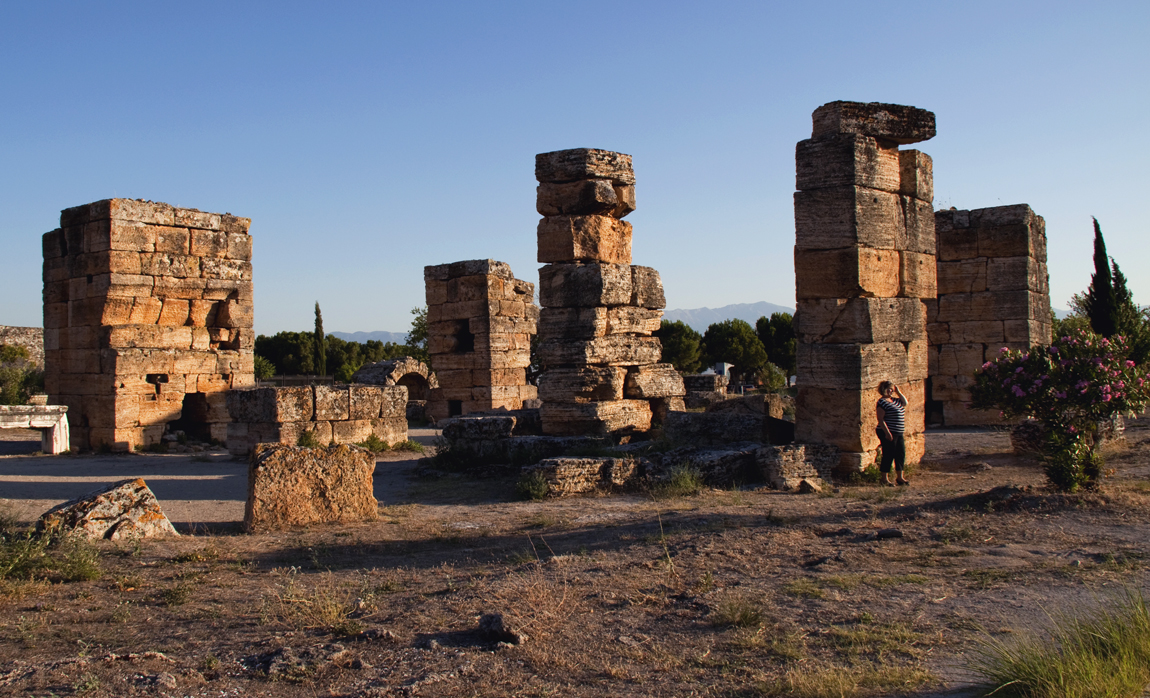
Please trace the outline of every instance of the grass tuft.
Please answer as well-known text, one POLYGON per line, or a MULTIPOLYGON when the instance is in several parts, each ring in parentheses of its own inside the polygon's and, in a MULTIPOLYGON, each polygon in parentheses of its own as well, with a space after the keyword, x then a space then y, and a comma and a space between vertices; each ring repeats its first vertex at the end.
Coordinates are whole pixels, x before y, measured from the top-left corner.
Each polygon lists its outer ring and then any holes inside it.
POLYGON ((879 696, 900 695, 937 681, 930 673, 918 667, 868 662, 847 667, 828 664, 801 665, 787 670, 781 678, 760 687, 759 695, 768 698, 860 698, 864 696, 879 696))
POLYGON ((1141 696, 1150 680, 1150 609, 1142 592, 1128 590, 1123 597, 1105 602, 1093 611, 1077 616, 1063 615, 1053 616, 1048 640, 1034 634, 1009 642, 987 638, 969 661, 968 668, 984 680, 987 688, 1000 698, 1076 698, 1111 697, 1120 698, 1141 696))
POLYGON ((718 604, 711 618, 712 625, 723 627, 752 628, 760 626, 763 621, 763 614, 759 605, 745 598, 737 597, 725 600, 718 604))
POLYGON ((676 465, 670 469, 666 478, 652 485, 651 494, 656 499, 668 499, 698 495, 704 489, 704 482, 702 474, 698 469, 685 465, 676 465))

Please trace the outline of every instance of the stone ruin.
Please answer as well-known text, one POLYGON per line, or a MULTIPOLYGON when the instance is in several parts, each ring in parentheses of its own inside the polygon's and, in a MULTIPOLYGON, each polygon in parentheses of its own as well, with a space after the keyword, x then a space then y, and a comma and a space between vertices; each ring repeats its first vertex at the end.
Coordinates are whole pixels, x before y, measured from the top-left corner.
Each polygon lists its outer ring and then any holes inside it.
POLYGON ((728 379, 726 375, 712 374, 687 375, 683 377, 686 394, 684 400, 685 407, 689 409, 698 408, 705 408, 721 403, 727 399, 727 391, 728 379))
POLYGON ((137 200, 112 199, 63 210, 58 229, 43 235, 45 384, 50 403, 67 405, 73 447, 80 449, 108 448, 123 451, 158 443, 167 429, 180 429, 195 439, 223 441, 227 436, 228 414, 224 398, 227 390, 255 385, 250 219, 137 200))
POLYGON ((390 446, 407 440, 407 388, 403 386, 352 385, 331 386, 263 387, 254 389, 229 391, 226 395, 227 408, 232 421, 227 426, 227 445, 230 452, 236 455, 248 454, 258 443, 275 443, 295 446, 304 432, 312 432, 320 445, 354 444, 366 441, 373 435, 390 446))
POLYGON ((407 419, 424 419, 426 415, 426 405, 431 390, 439 387, 437 377, 430 370, 426 364, 414 358, 405 356, 395 359, 385 360, 365 365, 353 374, 351 383, 386 386, 405 386, 408 392, 407 419))
POLYGON ((996 424, 1005 423, 996 412, 970 409, 970 388, 974 383, 974 374, 984 363, 997 357, 1001 348, 1024 349, 1037 345, 1048 346, 1051 341, 1051 317, 1044 220, 1024 204, 969 210, 947 210, 935 212, 938 249, 937 276, 937 300, 926 300, 930 343, 929 371, 934 418, 949 426, 996 424))
POLYGON ((537 230, 540 283, 539 358, 542 372, 538 380, 543 434, 551 435, 607 434, 622 435, 647 431, 671 410, 683 410, 684 385, 680 376, 670 364, 661 364, 661 343, 651 334, 659 328, 665 301, 659 273, 652 268, 631 265, 632 226, 621 219, 635 209, 634 178, 631 156, 603 150, 580 148, 536 155, 537 210, 543 216, 537 230))
POLYGON ((535 334, 539 311, 534 302, 534 285, 515 278, 507 264, 492 260, 471 260, 424 268, 427 307, 428 349, 439 385, 429 390, 426 408, 427 419, 435 421, 449 417, 497 409, 518 410, 527 401, 537 399, 536 387, 528 384, 526 374, 530 361, 531 336, 535 334))
POLYGON ((833 102, 814 110, 812 137, 796 146, 795 244, 797 360, 796 441, 834 445, 842 452, 840 468, 858 471, 873 462, 879 443, 875 432, 877 387, 882 380, 896 381, 909 401, 906 437, 908 461, 915 462, 924 454, 924 407, 928 360, 925 303, 936 294, 935 239, 931 158, 916 150, 899 150, 899 146, 929 139, 935 135, 935 114, 912 107, 877 103, 833 102))

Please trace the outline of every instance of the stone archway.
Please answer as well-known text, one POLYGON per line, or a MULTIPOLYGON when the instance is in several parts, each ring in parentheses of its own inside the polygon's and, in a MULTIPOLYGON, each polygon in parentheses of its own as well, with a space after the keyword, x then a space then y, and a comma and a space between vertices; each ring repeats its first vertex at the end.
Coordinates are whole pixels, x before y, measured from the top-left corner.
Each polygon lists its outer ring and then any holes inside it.
POLYGON ((422 419, 430 390, 438 388, 438 381, 426 364, 412 357, 400 357, 365 365, 352 376, 352 382, 357 383, 388 386, 405 386, 408 390, 408 404, 407 415, 409 419, 422 419))

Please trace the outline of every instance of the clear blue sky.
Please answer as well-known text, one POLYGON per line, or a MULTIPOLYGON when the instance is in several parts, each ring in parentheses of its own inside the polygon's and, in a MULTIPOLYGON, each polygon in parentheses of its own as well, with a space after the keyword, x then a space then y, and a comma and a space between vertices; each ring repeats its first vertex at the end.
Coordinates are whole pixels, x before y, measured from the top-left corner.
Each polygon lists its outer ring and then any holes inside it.
POLYGON ((1091 269, 1091 215, 1095 215, 1140 304, 1150 304, 1150 224, 1145 207, 1150 184, 1150 3, 934 2, 764 3, 617 2, 123 3, 7 2, 0 6, 0 298, 0 325, 41 324, 40 234, 56 227, 60 209, 108 197, 142 198, 253 218, 257 331, 310 328, 317 299, 329 331, 407 330, 412 306, 423 305, 423 266, 486 256, 508 262, 519 277, 536 282, 533 155, 574 146, 606 148, 634 155, 639 209, 634 213, 634 262, 660 269, 672 309, 761 301, 794 305, 793 233, 794 144, 810 134, 810 113, 833 99, 906 103, 937 112, 938 137, 918 146, 935 159, 936 207, 974 208, 1026 202, 1048 221, 1052 300, 1058 308, 1087 286, 1091 269))

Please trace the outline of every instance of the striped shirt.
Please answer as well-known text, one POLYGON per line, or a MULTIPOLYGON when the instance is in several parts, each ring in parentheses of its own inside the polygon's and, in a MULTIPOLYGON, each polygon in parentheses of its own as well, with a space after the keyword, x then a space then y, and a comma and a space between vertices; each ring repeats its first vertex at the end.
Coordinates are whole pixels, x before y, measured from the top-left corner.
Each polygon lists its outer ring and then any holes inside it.
POLYGON ((884 397, 878 401, 878 407, 882 408, 884 412, 884 421, 892 434, 902 434, 905 430, 905 411, 906 403, 905 399, 891 399, 884 397))

